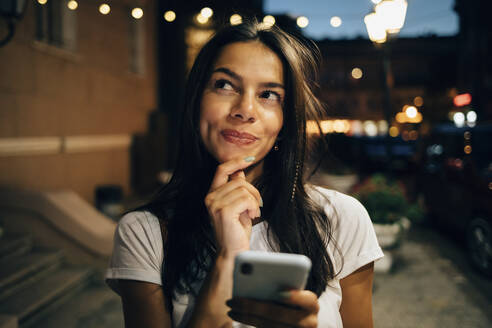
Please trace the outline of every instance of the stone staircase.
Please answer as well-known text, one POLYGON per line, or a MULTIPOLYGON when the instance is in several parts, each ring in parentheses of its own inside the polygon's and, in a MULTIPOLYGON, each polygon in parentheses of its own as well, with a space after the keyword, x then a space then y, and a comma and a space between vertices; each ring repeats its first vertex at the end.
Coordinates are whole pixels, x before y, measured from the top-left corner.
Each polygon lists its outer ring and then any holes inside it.
POLYGON ((63 251, 41 248, 33 245, 32 238, 28 235, 7 235, 0 237, 0 328, 28 328, 32 327, 41 328, 55 327, 72 328, 95 328, 124 327, 120 298, 105 286, 101 274, 94 269, 87 266, 73 265, 68 264, 63 251))

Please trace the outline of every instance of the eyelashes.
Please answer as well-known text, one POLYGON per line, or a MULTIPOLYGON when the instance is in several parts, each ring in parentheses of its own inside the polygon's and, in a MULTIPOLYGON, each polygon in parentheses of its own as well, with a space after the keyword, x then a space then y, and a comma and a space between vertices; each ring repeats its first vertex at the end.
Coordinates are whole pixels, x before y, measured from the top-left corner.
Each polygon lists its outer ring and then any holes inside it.
POLYGON ((216 80, 214 84, 214 89, 232 91, 236 90, 235 89, 234 85, 229 81, 224 79, 218 79, 220 80, 216 80))
MULTIPOLYGON (((213 88, 219 92, 229 94, 232 92, 240 92, 239 88, 234 85, 231 81, 224 79, 217 79, 213 84, 213 88)), ((271 90, 265 90, 261 92, 259 97, 266 100, 270 101, 281 102, 283 101, 281 94, 275 91, 271 90)))

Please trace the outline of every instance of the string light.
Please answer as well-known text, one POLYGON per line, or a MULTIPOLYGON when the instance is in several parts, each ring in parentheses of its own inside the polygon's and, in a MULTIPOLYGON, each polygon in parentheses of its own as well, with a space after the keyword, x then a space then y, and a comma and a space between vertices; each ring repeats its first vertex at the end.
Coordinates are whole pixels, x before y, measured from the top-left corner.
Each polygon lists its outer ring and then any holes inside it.
POLYGON ((208 22, 208 18, 203 16, 200 12, 196 17, 197 22, 201 24, 204 24, 208 22))
POLYGON ((104 15, 106 15, 110 13, 110 9, 111 10, 109 5, 105 3, 104 3, 99 6, 99 12, 104 15))
POLYGON ((263 23, 268 27, 270 27, 274 25, 275 23, 275 19, 272 15, 268 15, 263 18, 263 23))
POLYGON ((201 9, 200 14, 208 20, 213 15, 213 11, 212 9, 208 7, 205 7, 201 9))
POLYGON ((76 10, 78 6, 78 5, 77 1, 73 0, 71 0, 67 3, 67 7, 71 10, 76 10))
POLYGON ((133 18, 138 19, 139 19, 143 17, 143 10, 141 8, 137 7, 133 9, 131 13, 133 18))
POLYGON ((231 14, 230 20, 230 24, 233 25, 238 25, 242 23, 242 17, 238 14, 233 14, 232 16, 231 14))
POLYGON ((173 11, 169 10, 164 13, 164 19, 168 22, 173 22, 176 18, 176 13, 173 11))
POLYGON ((360 68, 356 67, 352 69, 351 74, 354 79, 358 79, 362 78, 363 74, 362 70, 360 68))
POLYGON ((337 16, 333 16, 330 20, 330 24, 334 27, 336 28, 337 27, 341 26, 342 22, 341 18, 337 16))
POLYGON ((47 0, 38 0, 38 3, 42 5, 46 4, 47 2, 47 0))
POLYGON ((304 28, 308 26, 309 22, 308 18, 304 16, 301 16, 297 18, 296 22, 299 27, 304 28))

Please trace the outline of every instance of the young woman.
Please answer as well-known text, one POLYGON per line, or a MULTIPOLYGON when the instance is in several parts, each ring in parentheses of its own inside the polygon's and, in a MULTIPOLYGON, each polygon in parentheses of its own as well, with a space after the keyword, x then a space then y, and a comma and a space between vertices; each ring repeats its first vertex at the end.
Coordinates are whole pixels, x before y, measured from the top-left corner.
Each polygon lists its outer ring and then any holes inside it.
POLYGON ((319 57, 318 49, 311 43, 288 34, 277 28, 265 28, 254 22, 223 28, 201 50, 190 73, 182 119, 178 161, 172 179, 150 204, 123 216, 115 233, 114 250, 106 278, 109 285, 122 296, 126 327, 309 327, 372 327, 372 295, 373 261, 383 256, 366 210, 355 199, 337 192, 305 184, 304 160, 307 152, 306 119, 315 119, 322 108, 313 93, 319 57), (263 302, 250 299, 232 299, 232 271, 235 254, 248 249, 304 254, 312 260, 312 268, 306 290, 279 293, 279 302, 263 302))

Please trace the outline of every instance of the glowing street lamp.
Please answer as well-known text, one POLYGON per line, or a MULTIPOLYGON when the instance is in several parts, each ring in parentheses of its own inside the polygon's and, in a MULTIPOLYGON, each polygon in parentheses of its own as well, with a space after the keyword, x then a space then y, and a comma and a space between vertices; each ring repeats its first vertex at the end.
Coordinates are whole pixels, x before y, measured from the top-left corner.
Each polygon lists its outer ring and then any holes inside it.
MULTIPOLYGON (((368 34, 370 40, 377 44, 384 44, 388 39, 388 37, 396 36, 404 24, 408 4, 406 0, 383 0, 381 1, 373 1, 376 5, 373 12, 364 17, 364 21, 368 34)), ((390 125, 392 116, 391 101, 391 92, 393 80, 390 62, 390 50, 389 45, 381 46, 384 76, 384 113, 385 119, 390 125)), ((416 107, 405 114, 408 116, 413 116, 412 120, 416 120, 420 119, 417 112, 416 107)), ((389 139, 387 137, 386 144, 386 152, 391 159, 391 148, 389 139)), ((390 129, 390 135, 395 135, 395 131, 390 129)), ((397 120, 402 121, 401 113, 397 120)))
POLYGON ((386 30, 382 20, 378 17, 376 13, 370 13, 364 17, 364 21, 370 40, 377 43, 382 43, 386 42, 387 38, 386 30))
POLYGON ((377 43, 384 43, 387 39, 387 34, 394 34, 398 33, 404 24, 408 5, 406 0, 384 0, 375 5, 375 12, 369 14, 364 17, 364 20, 370 40, 377 43))
POLYGON ((408 5, 406 0, 383 0, 375 6, 375 12, 376 14, 384 24, 386 32, 391 34, 398 33, 403 26, 404 25, 407 7, 408 5))

